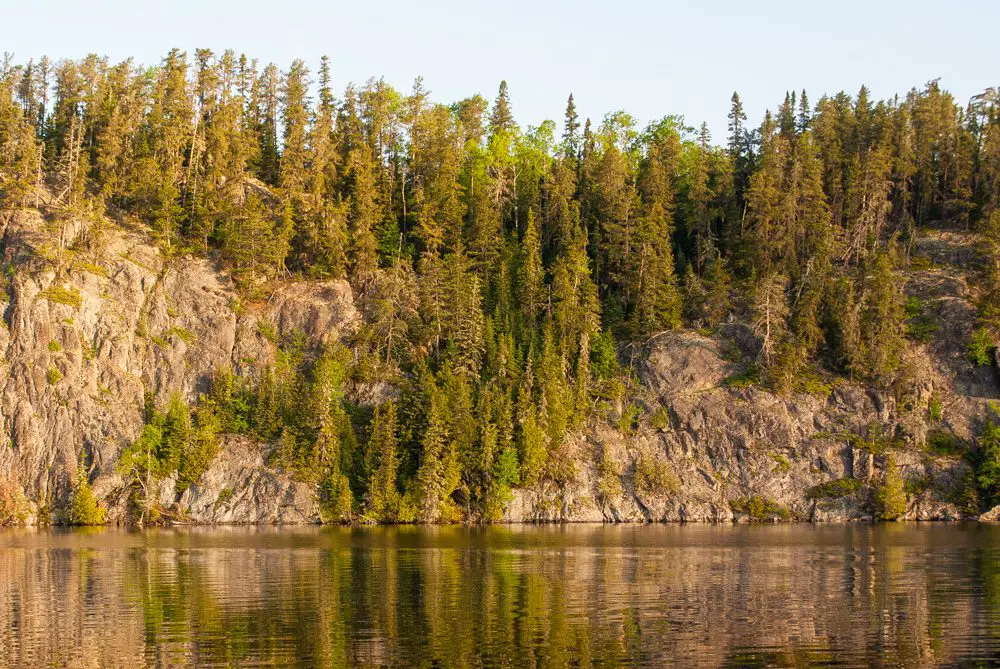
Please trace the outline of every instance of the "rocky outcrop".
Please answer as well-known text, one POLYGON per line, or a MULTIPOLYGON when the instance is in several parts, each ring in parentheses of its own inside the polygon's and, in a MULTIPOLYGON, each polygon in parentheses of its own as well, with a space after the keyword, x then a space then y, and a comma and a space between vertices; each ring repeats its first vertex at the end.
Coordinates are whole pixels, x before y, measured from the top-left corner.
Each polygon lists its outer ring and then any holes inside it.
MULTIPOLYGON (((904 414, 886 397, 855 385, 843 385, 818 393, 780 397, 755 387, 731 388, 724 381, 734 367, 723 359, 719 341, 690 333, 664 335, 650 344, 636 370, 645 392, 642 402, 647 416, 663 415, 669 419, 657 428, 645 424, 635 435, 625 435, 603 422, 593 422, 573 446, 579 467, 575 483, 563 490, 518 491, 508 511, 507 520, 554 521, 733 521, 774 518, 837 522, 872 518, 871 487, 882 477, 887 455, 863 446, 873 424, 884 425, 907 446, 893 451, 903 478, 911 483, 912 501, 903 518, 919 520, 961 519, 959 499, 972 471, 963 458, 933 456, 919 447, 923 443, 910 430, 917 421, 926 433, 927 409, 914 409, 924 416, 918 421, 904 414), (668 490, 643 490, 636 486, 636 467, 659 458, 668 467, 675 482, 668 490), (596 465, 605 449, 621 468, 617 476, 621 494, 608 498, 597 493, 601 476, 596 465)), ((970 435, 987 408, 983 399, 952 395, 944 385, 934 391, 947 395, 949 430, 970 435)))
POLYGON ((251 523, 272 522, 296 524, 321 522, 314 487, 295 481, 288 475, 268 468, 260 445, 243 439, 229 438, 226 442, 210 468, 203 474, 197 483, 190 486, 177 498, 175 487, 171 486, 164 501, 168 505, 176 502, 191 522, 202 523, 251 523))
MULTIPOLYGON (((123 449, 137 438, 142 428, 144 392, 151 392, 162 402, 177 391, 190 401, 207 388, 213 373, 226 366, 237 370, 272 359, 274 347, 267 334, 298 331, 318 343, 350 335, 359 322, 349 285, 343 281, 281 284, 266 303, 242 305, 230 279, 207 259, 187 256, 166 261, 159 249, 143 235, 118 227, 75 227, 53 232, 52 225, 36 214, 24 213, 13 219, 3 231, 3 260, 8 284, 0 306, 5 318, 0 333, 2 385, 0 389, 0 433, 9 436, 0 452, 0 475, 21 488, 31 505, 30 515, 64 501, 79 466, 86 466, 97 493, 109 504, 111 520, 122 520, 125 510, 115 466, 123 449), (54 245, 61 236, 65 250, 58 254, 54 245)), ((162 492, 160 502, 176 505, 183 514, 198 522, 310 522, 318 519, 313 491, 265 467, 260 446, 228 441, 200 483, 178 497, 162 492)))
MULTIPOLYGON (((596 417, 565 445, 576 472, 570 481, 515 491, 503 517, 508 522, 593 521, 637 522, 793 519, 832 522, 871 518, 872 488, 883 476, 887 457, 870 439, 875 424, 896 442, 895 459, 908 485, 910 503, 904 518, 951 519, 962 517, 961 502, 972 471, 961 457, 932 455, 921 447, 935 430, 971 442, 980 429, 987 403, 1000 395, 994 370, 973 368, 963 359, 960 344, 975 315, 965 277, 935 267, 912 274, 907 293, 924 301, 942 331, 907 352, 905 388, 879 391, 843 381, 782 398, 752 385, 729 383, 754 345, 752 334, 738 324, 727 325, 711 338, 688 332, 665 334, 627 352, 639 383, 640 420, 624 432, 612 426, 613 416, 596 417), (928 409, 932 401, 942 408, 935 417, 928 409)), ((207 258, 186 256, 169 259, 144 235, 121 226, 49 221, 32 212, 17 215, 2 231, 2 256, 6 289, 0 296, 4 327, 0 328, 0 481, 21 491, 29 503, 29 520, 63 503, 82 465, 115 522, 126 519, 126 502, 116 465, 123 450, 141 433, 144 393, 151 392, 162 402, 177 391, 192 402, 219 368, 245 370, 273 359, 275 335, 299 331, 315 346, 352 336, 362 320, 345 281, 279 282, 266 302, 243 304, 230 278, 207 258)), ((157 493, 161 505, 187 521, 202 523, 306 523, 320 520, 315 488, 267 466, 267 447, 230 436, 200 481, 181 491, 173 480, 161 481, 157 493)), ((365 401, 376 401, 385 393, 372 391, 365 401)), ((946 252, 930 243, 927 254, 946 252)))

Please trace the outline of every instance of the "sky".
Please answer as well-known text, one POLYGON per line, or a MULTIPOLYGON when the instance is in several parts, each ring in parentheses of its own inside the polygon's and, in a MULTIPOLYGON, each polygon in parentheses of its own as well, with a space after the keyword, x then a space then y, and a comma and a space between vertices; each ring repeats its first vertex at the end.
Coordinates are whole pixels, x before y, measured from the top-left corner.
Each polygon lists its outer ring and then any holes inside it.
POLYGON ((53 58, 78 58, 94 52, 116 61, 131 57, 144 64, 154 64, 174 46, 192 53, 195 47, 236 50, 285 68, 294 58, 304 59, 314 72, 322 54, 331 57, 335 89, 376 76, 407 92, 418 74, 436 101, 451 102, 478 93, 492 101, 501 78, 508 81, 514 114, 522 125, 562 119, 568 93, 573 92, 579 114, 599 122, 607 112, 624 109, 642 125, 669 114, 682 114, 691 127, 707 121, 716 143, 724 140, 731 93, 738 90, 752 125, 782 101, 785 91, 806 89, 811 100, 843 89, 853 94, 866 83, 878 99, 902 93, 936 78, 962 102, 985 88, 1000 85, 1000 50, 997 46, 1000 0, 842 0, 820 3, 784 0, 675 2, 668 0, 567 1, 339 0, 175 0, 0 0, 0 50, 23 60, 45 54, 53 58))

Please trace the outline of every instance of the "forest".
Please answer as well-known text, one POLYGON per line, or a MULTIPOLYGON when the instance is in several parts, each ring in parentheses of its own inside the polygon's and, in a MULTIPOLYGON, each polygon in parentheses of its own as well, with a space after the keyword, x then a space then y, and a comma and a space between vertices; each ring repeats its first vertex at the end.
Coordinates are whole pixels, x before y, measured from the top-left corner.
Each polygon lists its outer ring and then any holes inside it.
MULTIPOLYGON (((328 520, 404 521, 499 520, 513 488, 573 478, 566 438, 590 420, 610 420, 627 432, 636 418, 627 348, 681 327, 708 333, 731 320, 748 324, 760 346, 743 381, 782 394, 802 392, 837 377, 888 392, 907 382, 901 366, 911 316, 902 288, 914 241, 922 227, 979 230, 989 249, 977 330, 970 333, 969 359, 988 365, 1000 322, 1000 96, 995 88, 961 102, 933 81, 887 100, 873 100, 867 88, 809 98, 806 91, 790 92, 758 122, 751 123, 736 92, 729 101, 728 134, 721 142, 675 115, 642 126, 623 110, 596 120, 579 118, 570 93, 560 124, 519 127, 506 81, 491 101, 478 94, 450 104, 433 100, 420 78, 404 93, 378 78, 334 92, 332 63, 295 61, 285 70, 230 51, 196 50, 192 56, 175 49, 154 66, 103 59, 16 61, 8 55, 0 66, 0 220, 37 207, 55 225, 73 219, 140 224, 169 257, 204 253, 230 274, 247 302, 266 299, 275 281, 346 279, 365 320, 354 339, 319 350, 261 324, 261 334, 274 342, 275 362, 218 371, 209 391, 190 406, 178 395, 163 407, 148 400, 142 437, 124 452, 120 468, 134 482, 136 506, 145 508, 148 478, 178 471, 181 485, 193 484, 212 458, 220 433, 246 434, 273 447, 271 462, 317 484, 328 520), (351 387, 382 383, 396 389, 375 407, 356 402, 351 387)), ((668 474, 654 462, 641 475, 653 485, 665 485, 668 474)))

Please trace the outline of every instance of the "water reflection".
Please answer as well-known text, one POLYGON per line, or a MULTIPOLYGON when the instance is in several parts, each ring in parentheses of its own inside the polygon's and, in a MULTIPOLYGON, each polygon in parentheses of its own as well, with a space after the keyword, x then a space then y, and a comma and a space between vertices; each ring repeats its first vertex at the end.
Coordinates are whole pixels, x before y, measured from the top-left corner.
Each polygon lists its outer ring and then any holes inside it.
POLYGON ((123 531, 6 530, 0 536, 0 666, 284 666, 561 667, 697 665, 701 667, 774 666, 972 666, 1000 663, 1000 528, 974 525, 872 525, 838 526, 606 526, 465 528, 194 528, 131 533, 123 531))

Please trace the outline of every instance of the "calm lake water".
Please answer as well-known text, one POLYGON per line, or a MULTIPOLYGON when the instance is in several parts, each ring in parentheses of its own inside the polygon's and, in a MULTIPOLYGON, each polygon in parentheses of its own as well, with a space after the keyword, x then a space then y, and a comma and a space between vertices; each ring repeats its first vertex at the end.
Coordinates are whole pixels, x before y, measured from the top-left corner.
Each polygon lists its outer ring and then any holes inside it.
POLYGON ((192 528, 131 532, 115 530, 0 530, 0 666, 333 666, 509 667, 672 666, 729 667, 900 666, 1000 666, 1000 527, 940 524, 848 525, 829 526, 650 526, 318 528, 192 528))

